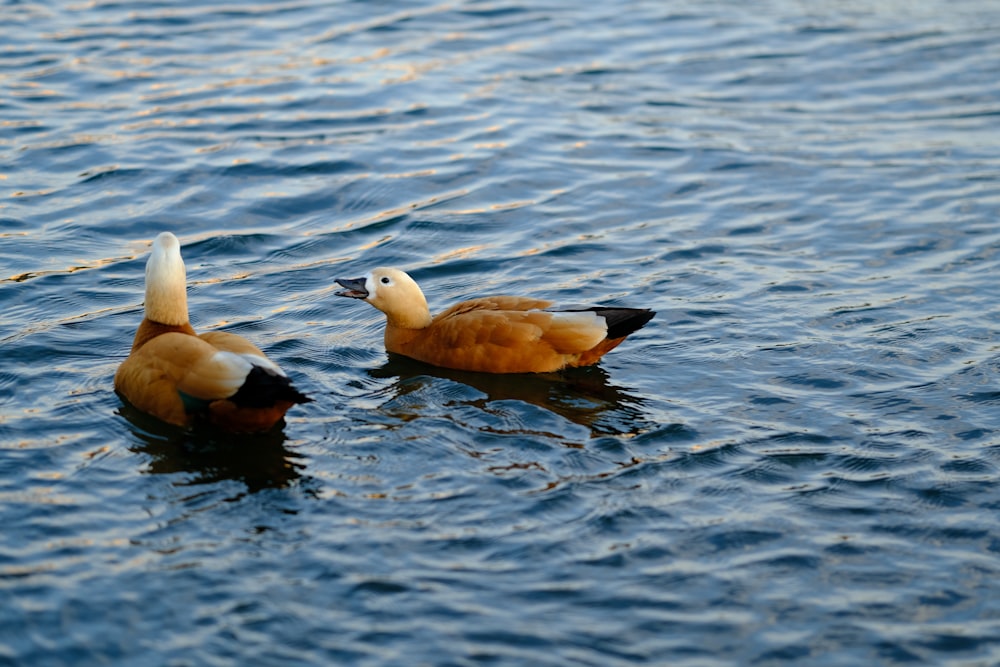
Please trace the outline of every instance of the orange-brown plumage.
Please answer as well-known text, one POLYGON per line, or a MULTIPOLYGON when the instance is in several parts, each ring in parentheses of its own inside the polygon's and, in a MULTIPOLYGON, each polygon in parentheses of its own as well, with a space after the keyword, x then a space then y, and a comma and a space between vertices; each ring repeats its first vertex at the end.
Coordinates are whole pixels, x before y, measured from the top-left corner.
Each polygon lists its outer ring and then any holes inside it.
POLYGON ((388 351, 447 368, 495 373, 521 373, 550 372, 569 367, 591 365, 651 319, 655 313, 647 309, 604 307, 556 309, 551 301, 517 296, 495 296, 463 301, 432 317, 420 288, 407 274, 396 269, 378 268, 363 278, 337 281, 346 288, 337 295, 363 299, 386 314, 385 345, 388 351))
POLYGON ((235 334, 215 331, 197 335, 188 320, 185 273, 177 239, 172 234, 164 233, 157 237, 147 266, 145 316, 136 333, 130 355, 117 370, 114 381, 115 389, 133 406, 171 424, 188 425, 201 418, 228 430, 242 432, 267 430, 278 422, 292 405, 310 400, 293 387, 285 374, 252 343, 235 334))

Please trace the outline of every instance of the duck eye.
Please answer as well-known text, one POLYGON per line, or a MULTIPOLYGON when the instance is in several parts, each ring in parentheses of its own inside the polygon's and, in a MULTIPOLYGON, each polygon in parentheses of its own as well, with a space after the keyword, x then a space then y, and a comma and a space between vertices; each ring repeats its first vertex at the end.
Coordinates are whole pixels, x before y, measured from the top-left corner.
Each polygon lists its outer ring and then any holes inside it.
POLYGON ((380 280, 380 281, 383 285, 387 285, 391 282, 389 277, 387 276, 383 276, 380 280))

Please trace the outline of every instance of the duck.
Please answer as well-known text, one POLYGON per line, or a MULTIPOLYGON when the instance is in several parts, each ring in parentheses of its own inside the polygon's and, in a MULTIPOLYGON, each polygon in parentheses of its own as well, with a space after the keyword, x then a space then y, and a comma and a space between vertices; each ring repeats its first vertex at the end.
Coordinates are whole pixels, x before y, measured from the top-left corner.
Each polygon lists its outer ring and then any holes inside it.
POLYGON ((312 400, 293 386, 287 375, 255 345, 241 336, 223 331, 196 332, 189 321, 186 290, 186 271, 177 237, 169 232, 162 232, 154 240, 145 271, 144 317, 136 332, 129 355, 119 366, 114 377, 114 388, 121 397, 135 408, 170 424, 184 427, 203 422, 234 432, 260 432, 273 428, 293 405, 307 403, 312 400))
POLYGON ((595 363, 654 317, 655 312, 649 309, 606 306, 577 306, 559 307, 549 300, 515 296, 487 296, 457 303, 435 316, 431 315, 426 298, 415 280, 403 270, 379 266, 360 278, 335 280, 343 289, 334 293, 339 296, 366 301, 386 315, 384 342, 387 351, 436 366, 458 370, 491 373, 548 373, 595 363))

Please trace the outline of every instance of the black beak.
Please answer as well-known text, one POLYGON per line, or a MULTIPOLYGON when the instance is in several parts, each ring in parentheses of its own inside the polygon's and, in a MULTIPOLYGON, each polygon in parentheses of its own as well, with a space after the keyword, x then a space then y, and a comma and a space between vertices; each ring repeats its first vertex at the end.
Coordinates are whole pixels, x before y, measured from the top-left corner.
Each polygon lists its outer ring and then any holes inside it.
POLYGON ((359 278, 357 279, 336 279, 334 280, 346 289, 335 292, 335 295, 352 298, 365 299, 370 295, 366 288, 366 278, 359 278))

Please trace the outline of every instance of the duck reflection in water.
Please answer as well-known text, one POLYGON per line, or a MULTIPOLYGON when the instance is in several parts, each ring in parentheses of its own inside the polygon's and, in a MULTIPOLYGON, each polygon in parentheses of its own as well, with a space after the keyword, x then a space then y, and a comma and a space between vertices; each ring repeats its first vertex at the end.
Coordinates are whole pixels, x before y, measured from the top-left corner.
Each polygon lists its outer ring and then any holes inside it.
POLYGON ((608 373, 598 366, 572 368, 550 373, 510 374, 493 374, 449 369, 420 362, 401 355, 389 353, 389 361, 382 366, 367 372, 376 379, 399 378, 392 388, 397 398, 420 388, 419 378, 440 378, 465 385, 485 395, 486 399, 468 401, 479 405, 499 401, 521 401, 541 408, 588 429, 591 436, 635 436, 654 426, 643 411, 643 400, 610 383, 608 373))
POLYGON ((128 447, 133 452, 149 456, 150 462, 145 472, 153 474, 183 475, 184 479, 175 483, 179 486, 210 484, 227 480, 241 481, 250 493, 269 488, 284 488, 299 480, 305 467, 298 455, 285 447, 286 436, 280 428, 254 434, 235 434, 218 429, 208 428, 187 429, 170 425, 148 415, 127 404, 122 404, 120 414, 125 417, 136 442, 128 447))

